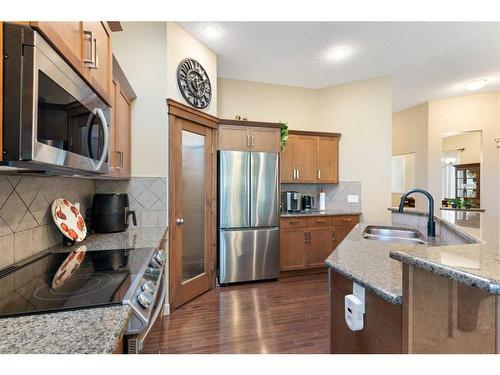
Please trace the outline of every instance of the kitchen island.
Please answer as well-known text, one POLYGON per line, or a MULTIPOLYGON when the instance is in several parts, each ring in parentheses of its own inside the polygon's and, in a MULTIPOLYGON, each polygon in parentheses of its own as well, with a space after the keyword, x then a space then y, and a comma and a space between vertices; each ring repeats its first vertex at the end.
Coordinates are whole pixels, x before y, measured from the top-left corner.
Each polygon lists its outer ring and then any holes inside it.
MULTIPOLYGON (((481 226, 482 230, 458 223, 449 215, 456 214, 448 212, 436 218, 437 238, 427 239, 427 245, 416 245, 370 240, 362 237, 367 224, 358 224, 325 262, 329 268, 331 328, 331 353, 409 353, 470 352, 489 353, 499 351, 495 346, 498 340, 495 326, 498 316, 496 306, 500 283, 500 261, 497 242, 492 241, 495 224, 486 218, 481 226), (364 318, 364 328, 359 331, 350 331, 344 320, 344 296, 353 293, 353 281, 365 288, 366 308, 364 318), (476 236, 479 231, 485 240, 476 236)), ((392 212, 392 226, 415 228, 426 234, 427 217, 423 213, 409 211, 404 213, 392 212)), ((480 223, 475 217, 471 222, 480 223)))
MULTIPOLYGON (((104 354, 119 353, 123 351, 123 344, 122 339, 132 312, 131 307, 126 305, 114 305, 103 307, 28 315, 8 318, 0 318, 0 354, 104 354)), ((157 246, 163 237, 166 227, 144 227, 142 228, 132 228, 125 232, 110 234, 92 234, 82 243, 72 246, 58 245, 45 251, 49 252, 66 251, 78 248, 83 245, 87 247, 86 251, 97 251, 114 249, 152 247, 157 246)), ((11 287, 16 288, 19 281, 12 278, 11 287)), ((9 293, 9 290, 0 290, 0 297, 9 293)))

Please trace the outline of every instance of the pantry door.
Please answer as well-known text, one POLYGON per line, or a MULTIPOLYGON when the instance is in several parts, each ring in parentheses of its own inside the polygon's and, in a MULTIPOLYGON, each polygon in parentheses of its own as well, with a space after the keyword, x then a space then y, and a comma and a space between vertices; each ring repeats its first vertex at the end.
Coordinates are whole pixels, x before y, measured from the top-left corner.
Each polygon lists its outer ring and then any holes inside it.
POLYGON ((170 197, 169 211, 170 251, 169 262, 170 308, 174 309, 198 296, 213 287, 215 283, 215 235, 216 231, 215 192, 215 152, 214 141, 216 129, 203 121, 207 115, 193 109, 169 101, 170 157, 169 165, 170 197))

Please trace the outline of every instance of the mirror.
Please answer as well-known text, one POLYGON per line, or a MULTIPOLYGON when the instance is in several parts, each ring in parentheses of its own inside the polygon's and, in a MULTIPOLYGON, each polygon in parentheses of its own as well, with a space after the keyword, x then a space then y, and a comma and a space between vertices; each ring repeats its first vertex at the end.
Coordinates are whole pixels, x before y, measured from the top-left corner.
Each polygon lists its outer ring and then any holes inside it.
POLYGON ((480 207, 480 184, 481 150, 481 131, 473 131, 469 132, 456 133, 443 136, 441 165, 442 163, 442 206, 457 209, 472 209, 480 207))

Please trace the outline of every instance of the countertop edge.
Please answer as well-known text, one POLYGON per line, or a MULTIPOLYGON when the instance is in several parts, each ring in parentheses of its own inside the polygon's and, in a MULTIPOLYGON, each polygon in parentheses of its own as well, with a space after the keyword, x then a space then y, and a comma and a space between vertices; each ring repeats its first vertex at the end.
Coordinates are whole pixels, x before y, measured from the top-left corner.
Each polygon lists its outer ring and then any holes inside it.
POLYGON ((360 278, 343 268, 332 264, 328 260, 324 262, 328 268, 336 272, 350 280, 359 284, 377 296, 390 303, 396 305, 401 305, 403 301, 402 295, 397 295, 389 293, 377 287, 372 284, 367 282, 360 278))
POLYGON ((306 217, 312 217, 319 216, 323 217, 328 216, 359 216, 363 214, 360 212, 337 212, 333 211, 331 212, 327 211, 306 212, 294 213, 293 212, 289 213, 280 213, 280 218, 306 217))
POLYGON ((494 280, 485 278, 460 270, 414 256, 401 251, 390 251, 389 256, 391 258, 401 262, 433 273, 437 275, 452 279, 456 281, 472 287, 476 287, 496 295, 500 295, 500 280, 494 280))

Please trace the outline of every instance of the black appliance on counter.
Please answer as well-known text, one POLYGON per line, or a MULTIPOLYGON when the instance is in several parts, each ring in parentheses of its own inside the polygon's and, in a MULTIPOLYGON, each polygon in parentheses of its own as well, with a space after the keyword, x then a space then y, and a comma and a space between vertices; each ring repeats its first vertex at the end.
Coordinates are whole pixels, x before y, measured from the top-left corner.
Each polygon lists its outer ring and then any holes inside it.
POLYGON ((137 226, 135 211, 131 211, 130 208, 128 195, 124 193, 99 193, 94 195, 91 207, 87 215, 90 220, 90 226, 96 233, 112 233, 125 231, 129 225, 129 216, 132 216, 133 224, 137 226))
POLYGON ((302 196, 300 192, 292 191, 286 191, 282 193, 282 210, 285 212, 297 212, 301 211, 302 207, 301 202, 302 204, 301 198, 302 196))
POLYGON ((314 202, 314 197, 306 195, 305 195, 301 197, 302 201, 302 209, 305 210, 310 210, 313 208, 314 202))

